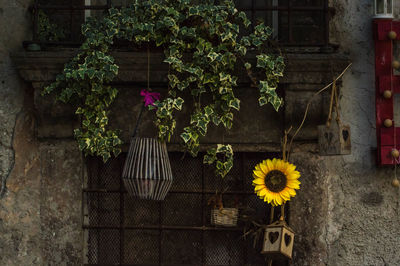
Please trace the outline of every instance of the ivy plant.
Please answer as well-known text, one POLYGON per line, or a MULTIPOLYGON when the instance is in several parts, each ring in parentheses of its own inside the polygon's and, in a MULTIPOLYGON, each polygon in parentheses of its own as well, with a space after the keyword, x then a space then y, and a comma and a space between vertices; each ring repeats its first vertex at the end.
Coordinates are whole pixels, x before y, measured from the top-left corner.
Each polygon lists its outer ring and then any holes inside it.
POLYGON ((45 12, 43 10, 39 10, 37 17, 38 15, 37 37, 39 41, 44 42, 49 42, 47 41, 54 42, 59 41, 65 38, 65 34, 64 30, 61 26, 56 24, 52 22, 45 12))
POLYGON ((233 150, 231 146, 232 145, 217 144, 217 148, 212 148, 208 150, 206 155, 204 157, 203 163, 208 164, 210 165, 215 163, 215 174, 218 176, 225 177, 228 172, 230 171, 233 166, 233 150))
MULTIPOLYGON (((77 106, 76 114, 82 117, 82 126, 74 131, 80 148, 85 154, 102 156, 105 161, 113 154, 117 155, 120 151, 121 141, 118 130, 109 128, 108 121, 109 108, 117 96, 118 91, 110 84, 118 74, 119 68, 114 59, 110 54, 114 41, 118 39, 128 40, 138 46, 150 44, 163 48, 165 57, 164 62, 170 66, 168 77, 169 85, 168 96, 155 103, 156 113, 155 123, 158 128, 158 136, 161 141, 169 141, 174 133, 176 126, 175 114, 182 109, 184 102, 184 91, 189 91, 196 101, 191 108, 190 122, 180 134, 184 144, 189 152, 194 156, 198 154, 201 137, 206 136, 210 125, 222 126, 228 130, 232 128, 235 111, 240 111, 240 100, 234 94, 238 79, 237 69, 241 67, 248 75, 254 87, 258 87, 260 94, 259 105, 271 104, 277 111, 283 102, 277 94, 276 90, 279 79, 283 75, 284 61, 280 54, 272 51, 268 41, 273 31, 262 23, 252 26, 245 13, 237 10, 232 0, 223 0, 219 1, 209 0, 200 1, 194 0, 136 0, 130 7, 118 9, 112 7, 102 19, 90 19, 81 27, 85 40, 78 53, 65 67, 63 72, 57 76, 56 81, 45 88, 44 95, 57 89, 58 99, 64 102, 74 102, 77 106), (252 65, 248 58, 249 51, 256 54, 256 61, 252 65), (212 102, 202 101, 205 94, 211 95, 212 102), (251 33, 243 34, 244 30, 251 33)), ((233 165, 233 151, 229 145, 219 145, 207 153, 204 159, 205 163, 215 163, 218 175, 225 176, 233 165), (219 159, 218 153, 226 154, 223 159, 219 159)))

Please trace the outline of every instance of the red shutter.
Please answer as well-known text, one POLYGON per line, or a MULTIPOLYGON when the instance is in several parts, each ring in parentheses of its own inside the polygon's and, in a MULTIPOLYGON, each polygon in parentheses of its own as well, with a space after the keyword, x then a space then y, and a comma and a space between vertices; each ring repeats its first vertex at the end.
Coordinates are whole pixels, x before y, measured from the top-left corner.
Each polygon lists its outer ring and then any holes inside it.
POLYGON ((379 165, 393 165, 395 161, 391 154, 392 148, 400 149, 400 128, 396 128, 393 120, 393 126, 388 128, 384 126, 384 120, 389 119, 394 120, 394 110, 393 95, 396 93, 400 93, 400 77, 396 76, 393 76, 392 64, 393 58, 393 42, 388 36, 388 32, 393 31, 397 33, 397 40, 400 40, 400 22, 394 21, 391 19, 375 19, 373 22, 373 28, 375 47, 375 72, 376 94, 376 127, 377 139, 378 155, 377 157, 379 165), (383 97, 383 93, 386 89, 392 92, 392 96, 389 100, 383 97))

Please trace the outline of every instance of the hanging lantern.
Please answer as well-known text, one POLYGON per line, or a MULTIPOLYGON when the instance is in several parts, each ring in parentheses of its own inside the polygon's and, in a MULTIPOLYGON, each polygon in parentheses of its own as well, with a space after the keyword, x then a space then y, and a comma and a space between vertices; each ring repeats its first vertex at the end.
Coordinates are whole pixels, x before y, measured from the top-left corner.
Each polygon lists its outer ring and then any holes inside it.
POLYGON ((294 239, 295 234, 293 230, 287 225, 285 221, 282 219, 267 226, 266 226, 264 238, 263 248, 261 253, 267 255, 271 258, 278 260, 281 260, 289 258, 290 260, 292 258, 292 254, 294 239))
POLYGON ((143 199, 164 200, 172 184, 172 173, 169 159, 165 143, 160 143, 157 139, 151 138, 144 138, 134 137, 131 142, 128 154, 125 163, 122 176, 125 187, 127 189, 128 193, 143 199))
POLYGON ((351 145, 350 126, 343 124, 337 121, 333 121, 329 126, 323 125, 318 126, 318 134, 319 154, 323 156, 336 155, 346 155, 351 154, 351 145))
POLYGON ((393 1, 391 0, 374 0, 374 14, 375 12, 374 18, 393 18, 393 1))

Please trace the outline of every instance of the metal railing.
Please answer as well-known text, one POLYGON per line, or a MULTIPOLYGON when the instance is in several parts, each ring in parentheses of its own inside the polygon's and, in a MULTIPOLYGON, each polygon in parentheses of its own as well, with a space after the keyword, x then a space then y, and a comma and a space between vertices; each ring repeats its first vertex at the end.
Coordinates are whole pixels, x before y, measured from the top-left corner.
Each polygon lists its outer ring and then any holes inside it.
MULTIPOLYGON (((225 265, 265 265, 264 258, 260 253, 262 241, 261 239, 254 248, 252 238, 243 236, 245 230, 245 215, 264 225, 270 218, 270 208, 254 194, 249 174, 256 163, 265 158, 265 153, 235 153, 235 168, 223 179, 215 177, 213 169, 203 164, 201 158, 186 158, 182 160, 182 153, 170 153, 171 166, 174 174, 174 183, 166 199, 160 202, 141 200, 128 195, 120 178, 125 155, 123 154, 105 164, 100 160, 91 157, 88 161, 88 176, 87 185, 83 192, 83 227, 85 234, 85 265, 225 265), (225 205, 240 208, 241 215, 237 227, 219 227, 211 224, 210 219, 212 206, 208 205, 209 199, 217 190, 224 191, 223 200, 225 205)), ((275 265, 287 265, 285 261, 275 265)), ((275 218, 279 217, 280 212, 278 209, 275 218)))
MULTIPOLYGON (((320 47, 329 45, 329 22, 333 9, 328 6, 328 0, 266 0, 262 1, 258 0, 238 0, 237 5, 238 9, 245 12, 254 24, 261 19, 274 29, 274 37, 279 41, 280 45, 287 46, 316 46, 320 47)), ((80 29, 86 18, 94 13, 98 14, 108 9, 113 6, 119 7, 115 1, 107 0, 100 1, 88 0, 52 1, 35 0, 32 10, 33 14, 33 42, 49 45, 70 46, 79 46, 83 40, 80 29), (47 14, 51 22, 56 24, 65 29, 67 33, 65 37, 57 41, 40 39, 38 35, 39 21, 39 12, 47 14)), ((25 43, 33 43, 29 41, 25 43)))

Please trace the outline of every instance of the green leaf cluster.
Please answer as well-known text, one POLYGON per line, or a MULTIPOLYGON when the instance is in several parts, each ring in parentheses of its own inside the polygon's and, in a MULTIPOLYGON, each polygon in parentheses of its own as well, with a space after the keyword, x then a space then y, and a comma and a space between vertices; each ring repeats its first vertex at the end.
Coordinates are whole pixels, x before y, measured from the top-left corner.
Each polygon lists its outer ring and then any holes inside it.
POLYGON ((37 16, 37 37, 39 41, 44 42, 56 42, 61 40, 65 38, 65 32, 63 28, 61 26, 54 23, 50 21, 50 19, 47 15, 43 10, 39 10, 37 16))
POLYGON ((231 146, 232 145, 225 145, 219 144, 218 143, 217 148, 213 148, 209 150, 208 151, 204 158, 203 162, 210 165, 215 163, 215 173, 217 176, 221 176, 223 178, 226 176, 233 166, 233 150, 231 146))
MULTIPOLYGON (((44 93, 49 93, 57 89, 60 101, 75 103, 78 107, 76 113, 82 117, 82 126, 74 132, 80 147, 86 154, 102 156, 104 160, 109 159, 111 153, 118 154, 121 142, 118 131, 109 128, 108 121, 109 109, 117 94, 117 90, 109 84, 118 74, 118 67, 110 53, 113 44, 116 39, 128 40, 136 45, 141 45, 150 43, 163 48, 165 57, 164 62, 169 65, 170 70, 168 76, 169 85, 168 96, 155 103, 156 111, 156 124, 160 140, 169 141, 176 128, 175 112, 182 110, 184 105, 184 92, 188 90, 195 101, 195 105, 187 106, 191 112, 190 122, 180 135, 187 149, 194 155, 198 154, 201 137, 206 136, 210 123, 228 129, 232 128, 235 112, 240 110, 240 101, 236 96, 234 90, 237 86, 237 75, 238 63, 243 62, 242 68, 249 73, 259 73, 260 79, 256 82, 260 92, 259 105, 270 103, 277 111, 282 103, 276 92, 278 81, 283 74, 284 62, 281 56, 268 52, 268 41, 272 32, 270 28, 261 23, 255 26, 251 34, 244 36, 240 33, 241 27, 248 28, 251 24, 245 13, 238 11, 232 0, 215 1, 211 0, 147 0, 135 1, 130 7, 121 9, 111 8, 103 19, 90 19, 82 27, 82 32, 85 37, 85 41, 76 57, 66 64, 64 70, 51 85, 45 88, 44 93), (249 50, 257 52, 257 62, 255 67, 244 59, 249 50), (202 101, 205 95, 213 102, 202 101)), ((214 149, 210 150, 204 158, 205 163, 215 163, 219 175, 225 176, 233 164, 233 151, 229 145, 219 145, 214 149), (222 160, 218 154, 224 154, 222 160)))

